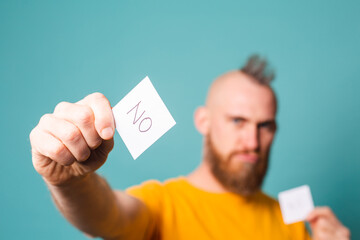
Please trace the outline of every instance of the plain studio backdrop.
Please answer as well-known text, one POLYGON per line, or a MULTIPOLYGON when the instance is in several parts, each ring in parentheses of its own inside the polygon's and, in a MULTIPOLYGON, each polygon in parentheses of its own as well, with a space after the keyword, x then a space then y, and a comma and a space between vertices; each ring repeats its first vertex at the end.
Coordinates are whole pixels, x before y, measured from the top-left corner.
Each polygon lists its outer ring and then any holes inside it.
POLYGON ((277 73, 274 85, 279 101, 278 123, 279 128, 271 154, 269 170, 263 190, 275 198, 280 191, 306 184, 310 186, 316 206, 328 205, 352 232, 353 239, 360 239, 360 193, 359 189, 360 181, 360 99, 360 1, 352 1, 185 1, 27 1, 1 0, 0 5, 0 50, 1 110, 0 239, 87 239, 81 233, 70 225, 55 208, 45 184, 32 167, 31 150, 28 135, 43 114, 51 112, 59 101, 75 102, 96 90, 106 95, 113 106, 147 74, 178 124, 170 130, 134 162, 117 132, 115 136, 115 146, 106 163, 98 172, 107 178, 113 188, 122 189, 151 178, 162 180, 187 174, 199 164, 201 159, 202 139, 193 126, 193 112, 197 106, 203 104, 209 84, 219 75, 242 65, 250 54, 258 53, 268 58, 277 73))

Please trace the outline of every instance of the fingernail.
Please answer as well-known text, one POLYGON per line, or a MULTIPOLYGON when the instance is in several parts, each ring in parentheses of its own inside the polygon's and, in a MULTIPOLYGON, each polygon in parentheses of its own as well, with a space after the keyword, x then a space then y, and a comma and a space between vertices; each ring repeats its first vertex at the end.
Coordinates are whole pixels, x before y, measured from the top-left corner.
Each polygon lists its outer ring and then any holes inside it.
POLYGON ((106 128, 101 131, 101 135, 103 136, 100 136, 104 139, 110 139, 113 135, 113 131, 111 127, 108 127, 106 128))

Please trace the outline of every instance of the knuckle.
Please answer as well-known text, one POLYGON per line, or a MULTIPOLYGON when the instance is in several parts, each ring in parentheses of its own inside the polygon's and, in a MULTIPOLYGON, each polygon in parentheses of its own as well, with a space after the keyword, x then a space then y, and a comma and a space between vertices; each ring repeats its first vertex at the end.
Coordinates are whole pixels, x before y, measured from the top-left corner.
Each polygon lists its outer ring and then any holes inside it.
POLYGON ((91 153, 89 149, 87 148, 86 148, 81 151, 81 155, 79 160, 82 161, 84 161, 88 159, 91 153))
POLYGON ((48 150, 48 154, 51 159, 62 165, 67 166, 71 165, 74 161, 73 157, 71 155, 67 154, 67 148, 62 144, 57 144, 50 149, 48 150))
POLYGON ((320 231, 317 235, 318 238, 316 238, 320 240, 324 240, 328 239, 328 234, 326 232, 322 231, 320 231))
POLYGON ((94 141, 89 142, 89 146, 91 149, 95 149, 101 145, 103 141, 100 137, 97 138, 93 140, 94 141))
POLYGON ((47 122, 49 121, 49 120, 52 116, 52 114, 44 114, 40 119, 39 124, 42 125, 47 122))
POLYGON ((77 117, 79 124, 83 125, 87 125, 91 123, 92 122, 94 118, 93 113, 90 107, 84 106, 82 110, 77 113, 77 117))
POLYGON ((75 162, 75 159, 72 157, 68 156, 66 157, 65 157, 62 159, 60 164, 64 166, 68 166, 73 165, 71 164, 75 162))
POLYGON ((350 237, 350 231, 347 227, 343 227, 343 230, 345 237, 350 237))
POLYGON ((67 127, 69 128, 65 130, 62 137, 62 140, 68 142, 76 142, 80 137, 80 133, 78 129, 74 126, 70 127, 67 127))
POLYGON ((324 207, 325 212, 329 214, 332 213, 332 209, 331 211, 330 207, 326 206, 327 207, 324 207))
POLYGON ((34 136, 36 133, 36 127, 33 129, 32 129, 29 135, 30 142, 33 142, 33 140, 35 136, 34 136))
POLYGON ((106 99, 106 97, 104 96, 105 95, 99 92, 96 92, 91 94, 90 93, 89 97, 95 100, 102 99, 106 99))
POLYGON ((49 149, 48 150, 48 154, 51 159, 57 159, 63 157, 63 156, 65 153, 66 149, 64 145, 59 143, 60 144, 56 144, 49 149))
POLYGON ((39 134, 39 130, 38 127, 34 127, 36 128, 32 129, 29 135, 29 138, 32 149, 33 148, 35 147, 37 143, 35 142, 37 142, 36 139, 37 139, 39 134))
POLYGON ((320 218, 317 222, 317 225, 322 227, 326 227, 327 226, 327 222, 324 218, 320 218))
POLYGON ((54 111, 54 112, 58 112, 65 111, 67 107, 69 104, 68 102, 63 101, 59 103, 58 103, 55 108, 54 111))

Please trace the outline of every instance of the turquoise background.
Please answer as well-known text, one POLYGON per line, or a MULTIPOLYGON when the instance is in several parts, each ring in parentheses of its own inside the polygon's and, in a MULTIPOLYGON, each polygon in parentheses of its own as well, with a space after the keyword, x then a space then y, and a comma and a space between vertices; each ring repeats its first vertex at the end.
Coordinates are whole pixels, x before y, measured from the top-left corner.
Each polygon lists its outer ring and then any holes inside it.
POLYGON ((360 1, 352 1, 202 1, 9 1, 0 0, 0 48, 1 112, 0 223, 0 239, 88 239, 67 222, 54 207, 47 189, 41 178, 33 169, 28 135, 43 114, 51 112, 59 101, 77 101, 88 94, 97 91, 104 93, 114 105, 143 78, 148 75, 178 124, 134 162, 117 133, 115 147, 106 163, 99 173, 106 177, 114 188, 122 189, 150 178, 161 180, 188 173, 200 163, 202 139, 193 126, 193 113, 195 108, 203 103, 209 85, 216 76, 242 65, 251 53, 259 53, 268 58, 277 71, 277 80, 273 83, 279 99, 279 129, 273 148, 270 167, 264 188, 267 193, 277 197, 278 192, 304 184, 310 185, 316 205, 328 205, 351 231, 354 239, 360 239, 360 191, 360 150, 360 103, 359 99, 360 79, 360 1))

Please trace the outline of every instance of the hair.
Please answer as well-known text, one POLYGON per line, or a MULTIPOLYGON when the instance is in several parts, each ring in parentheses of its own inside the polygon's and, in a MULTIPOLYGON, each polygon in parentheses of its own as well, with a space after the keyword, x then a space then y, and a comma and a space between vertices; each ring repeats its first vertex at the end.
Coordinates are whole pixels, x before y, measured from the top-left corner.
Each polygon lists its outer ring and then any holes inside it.
POLYGON ((269 68, 268 65, 269 65, 265 58, 261 58, 258 54, 254 54, 249 57, 249 58, 245 65, 241 68, 239 70, 244 73, 250 76, 259 83, 265 85, 269 86, 275 77, 275 73, 274 70, 269 68))

